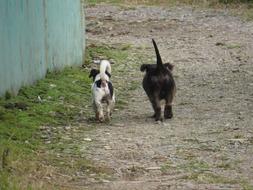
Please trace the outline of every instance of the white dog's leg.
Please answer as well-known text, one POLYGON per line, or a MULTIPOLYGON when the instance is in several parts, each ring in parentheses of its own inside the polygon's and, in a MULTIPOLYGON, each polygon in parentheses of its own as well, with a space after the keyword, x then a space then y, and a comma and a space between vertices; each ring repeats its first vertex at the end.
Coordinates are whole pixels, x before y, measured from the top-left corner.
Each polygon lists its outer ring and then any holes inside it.
POLYGON ((110 101, 108 101, 108 103, 106 105, 106 119, 110 121, 111 117, 111 112, 110 105, 110 101))
POLYGON ((96 109, 94 109, 96 113, 96 119, 100 120, 98 121, 102 121, 104 120, 104 116, 103 112, 102 101, 101 103, 102 99, 102 95, 99 93, 98 92, 94 98, 94 108, 96 109))
POLYGON ((97 106, 95 102, 95 100, 93 100, 93 107, 95 114, 96 120, 99 120, 99 116, 97 106))
POLYGON ((115 99, 114 94, 111 101, 110 99, 107 103, 107 119, 110 120, 111 118, 112 113, 115 103, 115 99))
POLYGON ((114 101, 110 100, 107 102, 106 113, 107 115, 106 116, 109 121, 110 121, 112 113, 113 107, 113 102, 114 101))
POLYGON ((103 121, 104 120, 103 109, 102 105, 100 101, 95 101, 96 109, 96 117, 99 121, 103 121))

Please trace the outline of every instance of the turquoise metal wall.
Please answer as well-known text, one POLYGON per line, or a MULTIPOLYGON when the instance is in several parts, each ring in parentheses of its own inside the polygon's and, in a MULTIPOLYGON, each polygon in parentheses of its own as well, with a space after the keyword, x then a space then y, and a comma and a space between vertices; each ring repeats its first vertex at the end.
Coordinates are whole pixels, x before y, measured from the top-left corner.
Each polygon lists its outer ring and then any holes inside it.
POLYGON ((84 53, 84 30, 82 22, 82 12, 80 0, 0 0, 0 97, 7 91, 14 93, 17 93, 21 86, 33 84, 37 80, 43 78, 48 70, 60 69, 67 65, 78 65, 82 64, 84 53))

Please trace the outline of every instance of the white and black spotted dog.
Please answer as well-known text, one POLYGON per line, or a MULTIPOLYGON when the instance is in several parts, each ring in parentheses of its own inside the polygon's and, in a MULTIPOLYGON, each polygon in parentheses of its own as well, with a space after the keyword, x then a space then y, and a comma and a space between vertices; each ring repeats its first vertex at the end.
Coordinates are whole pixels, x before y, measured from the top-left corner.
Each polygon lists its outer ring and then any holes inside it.
POLYGON ((114 90, 112 83, 110 80, 111 76, 111 65, 109 61, 107 60, 102 60, 97 63, 100 64, 100 69, 91 69, 89 77, 91 78, 92 76, 93 80, 92 88, 93 102, 93 106, 95 113, 97 121, 98 120, 101 122, 105 120, 103 109, 103 105, 105 102, 106 108, 106 119, 110 120, 111 118, 112 111, 115 103, 115 99, 114 90))

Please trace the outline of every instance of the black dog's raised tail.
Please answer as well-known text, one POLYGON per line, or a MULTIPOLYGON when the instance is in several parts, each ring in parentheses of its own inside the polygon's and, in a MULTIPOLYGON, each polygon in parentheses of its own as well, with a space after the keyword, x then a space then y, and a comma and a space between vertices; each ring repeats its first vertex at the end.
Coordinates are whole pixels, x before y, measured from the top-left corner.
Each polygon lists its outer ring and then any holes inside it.
POLYGON ((158 69, 162 67, 163 67, 162 59, 161 58, 158 48, 154 39, 152 39, 153 44, 155 49, 157 60, 157 67, 158 69))

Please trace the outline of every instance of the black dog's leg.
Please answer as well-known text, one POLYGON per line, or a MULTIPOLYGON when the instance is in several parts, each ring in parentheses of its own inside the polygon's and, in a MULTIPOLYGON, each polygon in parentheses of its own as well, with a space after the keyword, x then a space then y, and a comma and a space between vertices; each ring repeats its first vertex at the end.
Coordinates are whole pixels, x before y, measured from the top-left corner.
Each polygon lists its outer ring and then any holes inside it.
POLYGON ((165 105, 164 114, 164 118, 167 119, 171 119, 173 117, 172 106, 173 105, 165 105))
POLYGON ((161 108, 160 101, 158 97, 153 97, 155 98, 151 99, 152 106, 154 110, 155 114, 154 113, 154 117, 156 121, 161 120, 162 120, 161 113, 161 108))
POLYGON ((168 96, 165 103, 164 114, 164 118, 167 119, 171 119, 173 116, 172 107, 172 103, 174 95, 174 88, 173 90, 168 96))

